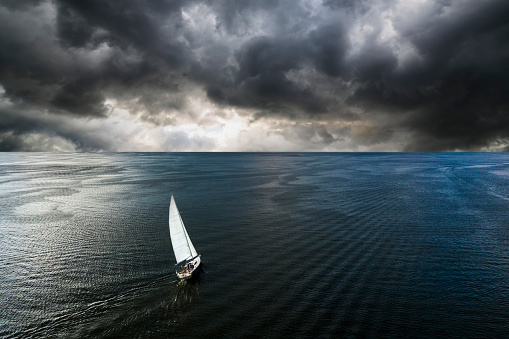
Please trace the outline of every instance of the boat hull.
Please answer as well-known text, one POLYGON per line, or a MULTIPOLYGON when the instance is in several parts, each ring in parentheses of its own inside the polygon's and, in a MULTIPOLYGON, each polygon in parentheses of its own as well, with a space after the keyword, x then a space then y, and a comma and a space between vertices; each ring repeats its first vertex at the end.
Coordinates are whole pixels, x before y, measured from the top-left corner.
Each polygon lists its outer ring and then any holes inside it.
POLYGON ((199 256, 189 261, 186 265, 182 270, 176 272, 177 277, 181 280, 187 280, 191 279, 196 276, 201 268, 201 256, 199 256), (192 265, 192 268, 189 268, 189 265, 192 265))

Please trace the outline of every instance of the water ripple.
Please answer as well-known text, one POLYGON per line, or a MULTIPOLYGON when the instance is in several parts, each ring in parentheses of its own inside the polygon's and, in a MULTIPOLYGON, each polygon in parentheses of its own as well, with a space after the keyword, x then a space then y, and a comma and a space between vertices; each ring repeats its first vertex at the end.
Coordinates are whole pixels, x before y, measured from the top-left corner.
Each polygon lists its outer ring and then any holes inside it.
POLYGON ((25 337, 241 337, 245 336, 292 337, 506 337, 509 293, 508 156, 504 154, 129 154, 18 154, 0 154, 0 275, 0 336, 8 338, 25 337), (190 235, 205 264, 197 282, 179 282, 172 271, 173 257, 167 226, 169 193, 174 192, 190 235))

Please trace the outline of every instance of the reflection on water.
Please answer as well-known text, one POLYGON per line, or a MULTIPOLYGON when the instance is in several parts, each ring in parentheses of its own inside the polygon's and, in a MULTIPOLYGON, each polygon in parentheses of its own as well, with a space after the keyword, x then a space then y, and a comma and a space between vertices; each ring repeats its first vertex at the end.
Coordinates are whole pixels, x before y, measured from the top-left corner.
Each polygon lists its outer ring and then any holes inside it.
POLYGON ((199 294, 199 288, 198 286, 199 282, 196 278, 192 281, 178 280, 175 282, 174 297, 171 303, 172 307, 174 307, 178 309, 182 309, 192 302, 195 297, 199 294))
POLYGON ((0 154, 0 337, 201 337, 284 336, 315 337, 508 337, 509 288, 509 156, 505 154, 81 154, 16 154, 0 154), (207 268, 193 282, 179 281, 174 272, 174 261, 168 229, 168 209, 171 191, 176 195, 187 228, 207 268))

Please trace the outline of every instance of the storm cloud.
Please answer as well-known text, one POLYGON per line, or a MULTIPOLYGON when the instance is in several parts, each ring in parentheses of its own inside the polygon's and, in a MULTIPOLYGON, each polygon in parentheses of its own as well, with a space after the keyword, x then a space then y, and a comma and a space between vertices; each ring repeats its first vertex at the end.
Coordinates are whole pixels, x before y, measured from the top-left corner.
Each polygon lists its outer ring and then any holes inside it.
POLYGON ((0 151, 314 151, 455 151, 508 151, 509 144, 509 2, 501 0, 389 0, 262 0, 258 1, 236 0, 126 0, 121 2, 110 0, 19 0, 0 3, 0 151))

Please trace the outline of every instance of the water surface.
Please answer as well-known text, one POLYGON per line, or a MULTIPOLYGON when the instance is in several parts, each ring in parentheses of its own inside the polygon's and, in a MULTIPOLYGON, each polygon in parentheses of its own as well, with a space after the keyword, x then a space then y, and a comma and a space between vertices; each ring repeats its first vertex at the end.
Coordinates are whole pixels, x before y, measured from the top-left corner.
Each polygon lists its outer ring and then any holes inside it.
POLYGON ((2 153, 0 161, 0 337, 169 337, 310 336, 377 337, 509 337, 509 154, 382 154, 239 153, 235 154, 52 154, 2 153), (174 260, 168 230, 169 193, 173 192, 190 236, 204 263, 204 271, 195 284, 178 282, 173 271, 174 260))

